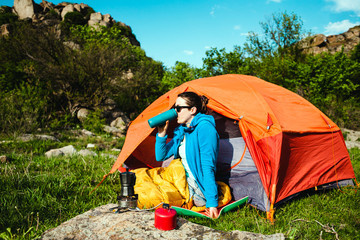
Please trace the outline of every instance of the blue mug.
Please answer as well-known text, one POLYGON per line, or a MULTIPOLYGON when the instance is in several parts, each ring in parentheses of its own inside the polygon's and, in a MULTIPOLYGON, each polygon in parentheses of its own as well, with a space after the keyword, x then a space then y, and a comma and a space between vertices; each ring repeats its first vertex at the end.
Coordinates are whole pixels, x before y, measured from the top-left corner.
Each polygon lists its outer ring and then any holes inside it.
POLYGON ((163 125, 169 120, 169 121, 174 119, 177 118, 177 113, 175 109, 171 109, 169 110, 164 112, 154 117, 149 119, 148 122, 149 126, 152 128, 163 125))

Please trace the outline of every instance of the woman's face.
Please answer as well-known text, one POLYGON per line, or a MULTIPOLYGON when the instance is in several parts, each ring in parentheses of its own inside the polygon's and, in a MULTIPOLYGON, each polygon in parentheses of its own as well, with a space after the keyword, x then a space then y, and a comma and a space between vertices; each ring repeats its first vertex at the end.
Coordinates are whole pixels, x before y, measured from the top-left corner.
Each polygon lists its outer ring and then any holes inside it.
MULTIPOLYGON (((178 117, 177 118, 177 122, 180 124, 185 124, 189 125, 194 117, 196 112, 196 107, 191 107, 193 108, 182 108, 177 110, 178 117)), ((187 103, 186 104, 186 100, 180 97, 178 97, 175 104, 175 107, 189 107, 187 103)))

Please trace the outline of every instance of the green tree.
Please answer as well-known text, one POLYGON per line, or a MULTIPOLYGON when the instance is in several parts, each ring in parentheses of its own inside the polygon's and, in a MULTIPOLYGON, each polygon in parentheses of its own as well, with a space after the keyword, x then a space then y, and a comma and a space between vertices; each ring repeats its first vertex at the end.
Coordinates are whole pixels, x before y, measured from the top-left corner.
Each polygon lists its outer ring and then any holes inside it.
POLYGON ((164 72, 162 64, 149 58, 142 49, 131 44, 126 35, 132 32, 123 33, 124 28, 116 27, 101 29, 97 31, 87 26, 79 26, 70 28, 70 33, 64 42, 56 36, 56 31, 50 27, 36 26, 25 23, 18 23, 11 35, 7 38, 0 39, 1 43, 0 50, 0 67, 1 71, 0 82, 2 91, 10 91, 17 88, 22 84, 38 81, 46 94, 49 106, 46 118, 55 115, 50 112, 58 111, 72 114, 79 107, 87 107, 91 109, 95 109, 102 105, 109 97, 118 100, 118 108, 129 113, 134 112, 139 112, 152 102, 153 98, 159 95, 158 87, 164 72))
POLYGON ((204 73, 208 76, 213 76, 225 74, 236 73, 244 73, 244 66, 246 66, 245 62, 244 53, 240 46, 234 46, 234 51, 226 52, 225 48, 220 49, 214 48, 210 48, 212 49, 206 51, 206 56, 203 60, 203 67, 204 73))
POLYGON ((274 13, 271 18, 266 21, 260 23, 260 24, 264 33, 260 34, 254 32, 250 32, 245 45, 245 51, 252 57, 259 60, 269 56, 273 56, 277 52, 282 55, 296 47, 296 43, 302 39, 305 35, 303 28, 302 30, 303 23, 300 17, 294 13, 288 14, 286 11, 281 13, 274 13))
POLYGON ((190 64, 178 61, 175 64, 175 66, 168 69, 166 71, 159 87, 161 92, 164 93, 182 84, 182 83, 196 79, 199 77, 199 72, 200 70, 190 66, 190 64))

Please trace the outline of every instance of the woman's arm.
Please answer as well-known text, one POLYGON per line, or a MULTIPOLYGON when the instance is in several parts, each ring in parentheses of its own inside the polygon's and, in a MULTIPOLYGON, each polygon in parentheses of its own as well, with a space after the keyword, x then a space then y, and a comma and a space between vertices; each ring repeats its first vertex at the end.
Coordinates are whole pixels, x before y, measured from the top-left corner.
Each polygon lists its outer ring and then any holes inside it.
POLYGON ((202 183, 203 187, 204 187, 205 191, 204 195, 206 200, 206 208, 214 207, 218 207, 218 194, 217 185, 215 180, 216 166, 216 162, 218 153, 219 141, 219 137, 216 130, 214 126, 209 123, 199 124, 199 130, 198 134, 200 151, 201 162, 204 178, 206 181, 202 183))
POLYGON ((166 134, 169 123, 168 120, 164 126, 162 126, 158 127, 158 132, 156 136, 155 151, 155 156, 157 161, 163 161, 170 157, 173 153, 174 141, 172 140, 167 144, 166 145, 167 138, 167 134, 166 134))

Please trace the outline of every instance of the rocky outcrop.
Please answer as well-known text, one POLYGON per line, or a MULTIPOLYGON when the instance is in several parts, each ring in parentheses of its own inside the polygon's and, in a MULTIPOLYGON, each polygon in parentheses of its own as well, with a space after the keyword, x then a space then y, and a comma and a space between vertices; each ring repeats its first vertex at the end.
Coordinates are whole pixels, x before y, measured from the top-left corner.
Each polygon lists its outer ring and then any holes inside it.
POLYGON ((33 0, 14 0, 14 11, 19 17, 19 19, 32 18, 32 17, 35 13, 35 8, 34 6, 35 4, 33 0))
POLYGON ((333 54, 340 51, 344 48, 344 53, 349 54, 354 47, 360 43, 360 26, 356 26, 351 28, 346 32, 336 35, 332 35, 326 36, 322 34, 318 34, 304 39, 299 42, 299 47, 304 53, 311 54, 319 54, 323 52, 329 52, 333 54))
POLYGON ((120 239, 214 239, 233 240, 248 239, 279 240, 286 239, 282 233, 267 235, 236 230, 231 232, 225 232, 213 229, 190 222, 177 216, 177 226, 174 230, 166 231, 157 230, 154 226, 154 212, 142 211, 143 212, 130 211, 119 213, 115 213, 109 209, 118 206, 114 204, 108 204, 89 211, 75 217, 55 228, 45 232, 40 239, 46 240, 55 239, 63 240, 68 239, 111 239, 115 240, 120 239))
MULTIPOLYGON (((99 12, 95 13, 93 9, 88 5, 83 3, 79 4, 75 3, 62 2, 56 5, 50 2, 43 0, 40 4, 36 4, 33 0, 14 0, 13 13, 17 14, 20 19, 26 19, 30 21, 35 24, 43 24, 47 26, 59 25, 63 21, 65 20, 67 13, 76 12, 80 13, 83 17, 86 24, 98 30, 102 26, 106 27, 110 27, 116 24, 126 29, 127 34, 126 35, 132 45, 140 46, 140 43, 132 33, 131 27, 124 23, 115 21, 110 14, 103 15, 99 12)), ((9 34, 8 27, 1 27, 1 36, 9 34)), ((58 36, 61 37, 61 32, 58 36)), ((61 29, 58 26, 57 29, 61 29)))

